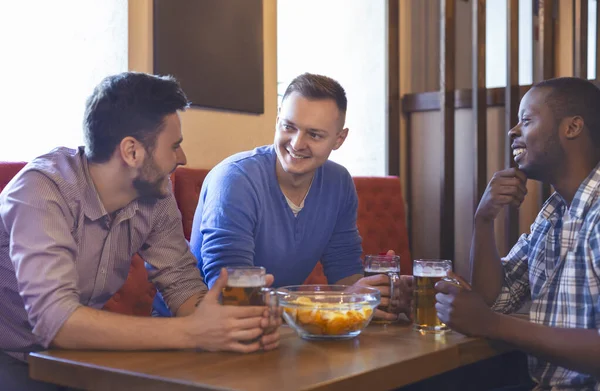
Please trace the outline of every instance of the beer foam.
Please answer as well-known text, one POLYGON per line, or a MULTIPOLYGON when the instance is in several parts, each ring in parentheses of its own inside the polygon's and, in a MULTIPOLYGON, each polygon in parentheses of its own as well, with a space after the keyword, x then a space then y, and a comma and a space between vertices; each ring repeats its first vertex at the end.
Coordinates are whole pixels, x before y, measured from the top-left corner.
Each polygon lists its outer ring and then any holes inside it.
POLYGON ((242 275, 244 276, 229 277, 227 285, 230 287, 238 287, 245 288, 258 287, 262 287, 265 285, 265 281, 264 276, 256 275, 242 275))
POLYGON ((400 271, 401 270, 397 267, 389 267, 371 268, 368 267, 363 271, 367 272, 372 273, 382 273, 380 274, 392 272, 395 273, 399 273, 400 271))
POLYGON ((427 267, 415 265, 413 269, 413 276, 420 277, 433 277, 437 278, 442 277, 446 277, 447 273, 448 270, 446 270, 442 268, 437 268, 427 267))

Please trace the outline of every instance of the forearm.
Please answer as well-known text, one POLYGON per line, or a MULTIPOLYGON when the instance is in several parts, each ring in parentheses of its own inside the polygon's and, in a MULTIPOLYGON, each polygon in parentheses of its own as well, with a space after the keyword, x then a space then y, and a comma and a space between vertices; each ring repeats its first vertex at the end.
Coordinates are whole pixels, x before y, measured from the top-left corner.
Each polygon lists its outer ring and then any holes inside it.
POLYGON ((473 290, 481 294, 485 301, 489 306, 493 305, 501 290, 504 277, 504 273, 501 261, 497 251, 494 229, 494 221, 485 221, 475 218, 470 257, 471 259, 471 280, 473 290))
POLYGON ((206 290, 193 295, 182 304, 176 312, 176 316, 179 317, 187 316, 193 313, 195 309, 200 303, 203 299, 207 292, 206 290))
POLYGON ((188 340, 185 325, 185 320, 181 318, 167 318, 137 317, 118 314, 86 307, 79 307, 60 328, 51 345, 58 348, 73 349, 129 350, 181 349, 192 348, 193 344, 188 340))
POLYGON ((597 329, 588 329, 554 328, 533 323, 510 316, 494 313, 494 320, 488 337, 501 340, 511 344, 535 356, 566 368, 580 372, 590 374, 596 377, 600 377, 600 336, 597 329))

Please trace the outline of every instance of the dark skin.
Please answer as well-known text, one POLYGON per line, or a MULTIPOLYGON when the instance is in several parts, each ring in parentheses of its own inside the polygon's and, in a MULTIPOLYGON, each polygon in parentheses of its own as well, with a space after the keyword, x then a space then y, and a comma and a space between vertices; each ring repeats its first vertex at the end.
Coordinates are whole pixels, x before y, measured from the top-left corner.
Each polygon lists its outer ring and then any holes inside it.
POLYGON ((548 327, 494 312, 490 308, 500 293, 504 276, 501 261, 497 251, 494 233, 494 221, 501 209, 508 205, 519 207, 527 193, 526 178, 546 181, 551 184, 569 206, 579 186, 600 161, 600 155, 591 138, 583 118, 578 116, 555 119, 550 107, 545 104, 549 90, 545 88, 534 88, 526 94, 521 102, 519 113, 519 123, 509 132, 518 168, 500 171, 494 175, 487 188, 476 211, 471 251, 472 287, 457 275, 452 276, 461 280, 463 288, 443 281, 437 284, 436 307, 439 318, 453 329, 467 335, 502 340, 535 356, 566 368, 600 377, 600 335, 598 330, 548 327))

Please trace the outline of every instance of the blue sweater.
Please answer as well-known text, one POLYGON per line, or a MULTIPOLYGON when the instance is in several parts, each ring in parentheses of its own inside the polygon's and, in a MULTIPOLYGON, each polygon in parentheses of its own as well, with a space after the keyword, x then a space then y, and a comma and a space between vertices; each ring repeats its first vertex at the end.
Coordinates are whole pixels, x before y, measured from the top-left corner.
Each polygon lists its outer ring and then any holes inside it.
POLYGON ((331 284, 354 274, 362 273, 361 252, 361 241, 356 224, 358 200, 353 181, 347 170, 341 165, 328 161, 316 171, 312 185, 304 203, 304 207, 296 218, 287 203, 277 181, 275 168, 277 156, 272 145, 233 155, 217 165, 208 175, 203 183, 193 223, 190 248, 199 261, 198 265, 209 287, 213 285, 223 266, 253 265, 266 267, 267 272, 275 276, 275 287, 300 284, 308 277, 318 261, 322 262, 327 279, 331 284))

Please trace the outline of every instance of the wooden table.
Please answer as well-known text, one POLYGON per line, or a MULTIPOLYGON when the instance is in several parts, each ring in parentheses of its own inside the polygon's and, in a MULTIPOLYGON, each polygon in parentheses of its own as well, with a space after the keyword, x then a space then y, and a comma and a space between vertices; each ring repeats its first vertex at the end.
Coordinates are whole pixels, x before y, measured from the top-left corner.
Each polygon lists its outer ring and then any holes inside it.
POLYGON ((328 390, 332 391, 363 390, 375 391, 393 389, 507 352, 509 347, 478 338, 469 338, 454 332, 442 336, 422 335, 414 331, 406 323, 389 326, 371 325, 356 339, 341 341, 304 341, 285 325, 281 329, 282 339, 280 347, 275 351, 250 354, 214 353, 187 351, 118 352, 52 350, 30 354, 30 375, 35 379, 78 388, 98 390, 261 390, 328 390))

